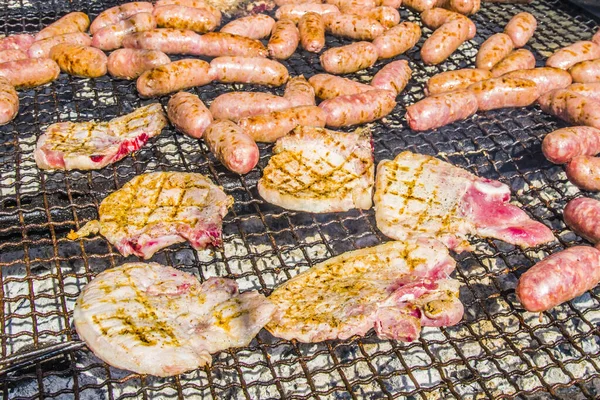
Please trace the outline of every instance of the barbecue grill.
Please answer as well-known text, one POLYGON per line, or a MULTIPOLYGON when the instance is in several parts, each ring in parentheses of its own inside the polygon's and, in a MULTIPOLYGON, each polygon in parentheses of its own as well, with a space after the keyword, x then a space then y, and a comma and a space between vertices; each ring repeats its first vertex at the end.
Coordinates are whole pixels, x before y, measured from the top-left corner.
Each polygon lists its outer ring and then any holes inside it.
MULTIPOLYGON (((195 252, 187 245, 174 246, 157 253, 151 260, 196 274, 203 280, 215 275, 235 278, 242 290, 257 289, 267 295, 278 285, 316 263, 346 251, 375 245, 387 240, 376 228, 373 210, 319 215, 289 211, 267 204, 257 195, 256 184, 269 158, 272 145, 262 145, 258 168, 243 177, 227 171, 200 142, 167 128, 134 155, 96 172, 42 172, 36 168, 32 153, 37 136, 52 122, 113 118, 156 100, 140 100, 133 82, 112 80, 109 76, 91 80, 62 75, 53 84, 20 93, 21 104, 18 117, 0 130, 0 386, 4 399, 106 399, 241 398, 251 399, 466 398, 599 398, 600 389, 600 288, 540 315, 524 311, 513 293, 519 276, 542 257, 583 241, 566 227, 561 217, 564 204, 581 193, 565 178, 564 169, 545 160, 539 147, 544 134, 565 125, 534 107, 486 112, 437 130, 420 133, 410 131, 404 120, 404 107, 422 98, 425 80, 438 72, 472 66, 479 45, 492 34, 501 31, 512 15, 526 10, 538 18, 538 29, 527 47, 536 55, 539 67, 555 49, 592 36, 598 25, 584 11, 557 0, 536 0, 531 5, 485 4, 473 18, 479 34, 440 66, 423 66, 418 52, 423 42, 400 58, 408 59, 414 74, 392 115, 372 125, 376 162, 392 158, 403 150, 433 155, 481 176, 502 181, 512 188, 513 202, 554 230, 557 242, 538 248, 524 250, 499 241, 476 239, 473 253, 457 255, 456 278, 462 282, 461 297, 466 309, 462 323, 451 328, 425 328, 420 338, 411 344, 379 339, 372 333, 363 338, 308 344, 276 339, 263 329, 248 347, 215 353, 212 366, 171 378, 142 376, 107 366, 88 350, 74 332, 71 313, 80 290, 99 272, 136 258, 124 258, 100 236, 74 241, 65 238, 68 232, 97 217, 99 202, 139 173, 155 171, 187 171, 204 173, 236 199, 233 209, 225 219, 223 248, 195 252)), ((82 10, 92 17, 116 3, 93 0, 58 1, 4 0, 0 4, 3 33, 35 32, 70 11, 82 10)), ((222 93, 235 90, 268 91, 282 95, 283 88, 214 84, 192 90, 207 104, 222 93)), ((285 63, 291 75, 323 73, 317 55, 299 51, 285 63)), ((386 62, 379 61, 374 67, 353 76, 367 82, 386 62)), ((419 17, 402 7, 402 19, 420 23, 419 17)), ((328 47, 344 44, 344 40, 328 37, 328 47)))

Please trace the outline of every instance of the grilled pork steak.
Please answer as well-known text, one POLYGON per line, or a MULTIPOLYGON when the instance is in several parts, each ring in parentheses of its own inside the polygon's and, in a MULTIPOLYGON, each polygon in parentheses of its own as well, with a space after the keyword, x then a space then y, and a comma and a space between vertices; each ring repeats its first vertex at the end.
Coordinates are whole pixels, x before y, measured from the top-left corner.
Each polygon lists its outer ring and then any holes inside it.
POLYGON ((90 121, 86 122, 64 122, 53 124, 39 137, 34 154, 37 165, 40 169, 81 170, 100 169, 123 158, 127 155, 141 148, 150 138, 160 134, 167 123, 167 118, 160 104, 156 103, 139 108, 130 114, 115 118, 107 122, 90 121))
POLYGON ((227 214, 228 209, 233 203, 233 198, 227 195, 203 175, 196 173, 164 172, 154 172, 137 176, 103 200, 99 208, 99 220, 90 221, 77 232, 71 232, 68 237, 72 240, 92 234, 100 233, 125 256, 133 254, 146 259, 150 258, 156 251, 176 243, 188 240, 194 249, 202 249, 209 245, 220 245, 221 239, 222 218, 227 214))
POLYGON ((451 249, 458 251, 469 250, 470 246, 465 238, 469 234, 495 238, 524 247, 530 247, 553 241, 554 237, 549 228, 538 222, 531 220, 523 210, 507 202, 511 199, 509 187, 497 181, 478 177, 462 169, 432 157, 403 151, 393 161, 384 160, 379 163, 377 171, 376 190, 374 198, 377 226, 385 235, 398 240, 406 240, 418 237, 437 238, 451 249))
POLYGON ((456 324, 461 320, 464 310, 459 298, 459 282, 447 277, 455 269, 455 262, 441 242, 428 239, 420 239, 415 242, 390 242, 374 247, 348 252, 318 264, 288 281, 273 291, 269 298, 276 306, 278 310, 272 320, 266 327, 273 335, 286 339, 296 339, 302 342, 316 342, 331 339, 346 339, 354 335, 364 335, 373 327, 379 337, 384 338, 411 341, 418 337, 422 326, 447 326, 456 324))
POLYGON ((264 296, 255 291, 239 294, 236 281, 220 278, 211 278, 201 284, 193 275, 154 263, 128 263, 101 273, 84 288, 77 301, 74 311, 74 324, 78 334, 95 354, 110 365, 142 374, 169 376, 179 374, 212 363, 210 354, 233 347, 247 346, 263 326, 271 319, 275 308, 264 296))

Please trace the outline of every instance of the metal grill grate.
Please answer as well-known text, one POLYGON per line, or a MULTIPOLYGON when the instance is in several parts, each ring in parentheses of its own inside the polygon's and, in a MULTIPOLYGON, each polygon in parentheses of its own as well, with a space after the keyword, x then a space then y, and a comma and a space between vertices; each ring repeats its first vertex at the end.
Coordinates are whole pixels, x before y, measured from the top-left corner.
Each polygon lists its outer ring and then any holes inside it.
MULTIPOLYGON (((410 344, 376 339, 375 334, 342 342, 303 344, 276 339, 263 330, 249 347, 215 354, 212 366, 173 378, 143 377, 106 366, 81 344, 72 327, 72 308, 81 288, 99 272, 127 261, 100 236, 74 242, 66 239, 67 232, 94 218, 101 200, 139 173, 160 170, 191 171, 205 173, 236 198, 234 209, 225 219, 223 249, 196 252, 184 245, 160 251, 152 260, 194 273, 204 280, 213 275, 236 278, 242 290, 256 288, 267 294, 277 285, 314 264, 341 252, 373 245, 387 240, 376 228, 373 210, 321 215, 285 211, 266 203, 257 195, 256 184, 269 157, 271 146, 261 146, 260 167, 242 178, 227 171, 208 153, 204 144, 168 129, 132 156, 100 171, 43 173, 36 168, 32 153, 36 138, 50 123, 67 120, 108 119, 150 102, 138 99, 134 83, 109 79, 83 80, 63 75, 51 85, 20 93, 20 116, 0 130, 0 306, 1 386, 4 399, 65 398, 97 399, 210 397, 259 399, 356 398, 597 398, 600 394, 600 288, 540 316, 524 312, 513 293, 519 275, 543 256, 581 241, 562 223, 562 207, 579 192, 566 179, 563 169, 544 160, 539 143, 544 134, 563 125, 534 107, 481 113, 465 121, 432 132, 412 133, 403 121, 404 106, 422 98, 425 79, 440 71, 471 66, 480 42, 502 28, 515 12, 530 11, 539 19, 539 29, 528 46, 536 55, 539 66, 554 49, 591 36, 597 24, 560 1, 536 0, 532 5, 485 5, 474 18, 479 34, 439 67, 423 67, 419 57, 419 46, 406 54, 415 74, 393 115, 373 125, 376 163, 405 149, 435 155, 478 174, 510 184, 515 203, 552 228, 559 242, 547 247, 525 251, 498 241, 477 240, 477 251, 458 257, 457 277, 464 285, 460 293, 467 312, 461 325, 444 329, 425 328, 420 339, 410 344)), ((92 17, 115 2, 7 0, 0 2, 0 17, 5 34, 37 30, 69 11, 82 9, 92 17)), ((317 55, 299 51, 286 63, 291 73, 310 76, 321 71, 317 55)), ((213 84, 194 90, 207 103, 223 92, 235 90, 267 90, 249 85, 213 84)), ((356 78, 369 81, 382 62, 356 78)), ((402 20, 419 20, 412 13, 402 8, 402 20)), ((329 47, 341 44, 339 39, 328 38, 329 47)))

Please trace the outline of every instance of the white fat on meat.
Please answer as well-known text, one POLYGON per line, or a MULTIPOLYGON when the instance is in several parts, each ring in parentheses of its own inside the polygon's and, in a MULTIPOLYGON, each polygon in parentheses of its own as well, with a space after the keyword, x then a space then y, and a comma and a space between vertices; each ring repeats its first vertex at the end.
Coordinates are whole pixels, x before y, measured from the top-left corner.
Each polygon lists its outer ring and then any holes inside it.
POLYGON ((440 241, 425 239, 410 242, 390 242, 374 247, 348 252, 318 264, 288 281, 273 291, 269 298, 277 308, 276 314, 266 328, 275 336, 290 340, 296 339, 302 342, 316 342, 332 339, 346 339, 354 335, 365 335, 372 327, 380 338, 408 341, 418 338, 422 326, 448 326, 456 324, 462 319, 464 308, 459 299, 459 282, 448 277, 455 267, 455 262, 449 255, 448 250, 440 241))
POLYGON ((258 183, 258 193, 268 202, 292 210, 319 213, 346 211, 354 208, 369 209, 372 205, 372 193, 374 181, 374 164, 371 143, 371 136, 368 130, 358 130, 353 133, 337 132, 322 128, 299 126, 291 133, 279 139, 273 150, 273 155, 264 170, 264 174, 258 183))
POLYGON ((458 251, 471 250, 466 235, 474 235, 495 238, 523 247, 531 247, 553 241, 554 237, 550 229, 541 223, 534 221, 521 209, 509 203, 511 193, 508 186, 497 181, 478 177, 465 170, 430 156, 406 152, 402 152, 393 160, 382 160, 378 166, 374 200, 377 226, 385 235, 398 240, 406 240, 421 237, 438 239, 451 249, 458 251))
POLYGON ((221 244, 222 220, 233 203, 233 198, 225 194, 221 188, 215 185, 203 175, 198 173, 164 172, 155 172, 136 176, 122 187, 105 198, 99 206, 99 220, 90 221, 77 232, 71 232, 68 237, 73 240, 93 234, 100 233, 125 256, 133 254, 146 259, 150 258, 156 251, 176 243, 188 241, 194 249, 202 249, 210 245, 217 246, 221 244))
POLYGON ((77 300, 73 314, 75 327, 79 336, 98 357, 112 366, 142 374, 170 377, 211 363, 211 354, 233 347, 247 346, 260 330, 271 318, 275 308, 264 296, 255 291, 238 294, 238 287, 234 280, 219 278, 210 278, 202 284, 191 274, 154 263, 128 263, 101 273, 84 288, 77 300))

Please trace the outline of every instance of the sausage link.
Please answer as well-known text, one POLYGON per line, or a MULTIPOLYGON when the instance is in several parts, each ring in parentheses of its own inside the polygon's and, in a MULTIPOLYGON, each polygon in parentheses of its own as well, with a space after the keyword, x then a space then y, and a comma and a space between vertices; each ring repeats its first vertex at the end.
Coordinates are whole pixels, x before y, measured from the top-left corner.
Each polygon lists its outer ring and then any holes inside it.
POLYGON ((43 85, 57 79, 60 73, 60 68, 56 62, 48 58, 43 58, 31 59, 31 58, 0 64, 0 76, 4 77, 17 89, 31 88, 43 85))
POLYGON ((467 88, 474 93, 477 98, 478 104, 478 110, 484 111, 510 107, 523 107, 528 106, 534 103, 538 97, 538 90, 535 82, 524 79, 499 77, 501 78, 494 78, 474 83, 467 88))
POLYGON ((261 57, 217 57, 210 62, 210 72, 212 77, 216 80, 227 83, 246 83, 259 84, 273 86, 279 86, 285 83, 289 79, 289 75, 286 67, 277 61, 261 57))
POLYGON ((388 6, 379 6, 364 12, 364 8, 362 12, 367 17, 373 18, 379 22, 384 28, 388 29, 394 27, 400 23, 400 15, 396 8, 388 6))
POLYGON ((0 50, 20 50, 24 52, 27 52, 31 45, 34 43, 35 39, 33 35, 27 34, 18 34, 14 35, 11 35, 0 39, 0 50))
POLYGON ((323 17, 326 31, 332 35, 357 40, 372 40, 384 33, 385 28, 375 19, 365 16, 350 14, 339 14, 329 14, 323 17))
POLYGON ((156 50, 124 49, 120 49, 111 53, 108 58, 107 65, 108 72, 112 77, 131 80, 138 77, 147 70, 172 62, 166 54, 156 50))
POLYGON ((548 67, 540 67, 542 68, 537 68, 522 70, 518 70, 507 73, 502 77, 513 78, 527 79, 536 83, 540 95, 552 90, 564 88, 570 85, 572 81, 570 74, 566 71, 560 69, 548 67))
POLYGON ((254 39, 263 39, 269 36, 275 23, 275 20, 269 16, 264 14, 256 14, 243 17, 230 22, 219 31, 247 37, 254 39))
POLYGON ((600 130, 592 127, 582 126, 576 126, 559 129, 548 134, 544 138, 542 144, 542 152, 548 160, 556 164, 562 164, 570 162, 574 158, 581 155, 595 155, 600 153, 600 130))
POLYGON ((515 291, 517 296, 526 310, 533 312, 539 312, 547 310, 577 297, 596 286, 600 280, 600 251, 592 247, 582 246, 575 246, 551 255, 533 266, 521 276, 515 291))
POLYGON ((303 106, 313 106, 316 104, 315 97, 315 91, 309 82, 305 79, 303 75, 292 78, 287 82, 283 97, 290 101, 292 107, 303 106))
POLYGON ((257 142, 274 142, 281 137, 292 131, 297 125, 324 127, 326 122, 326 118, 325 114, 321 108, 314 106, 301 106, 279 111, 275 111, 267 114, 259 115, 242 119, 237 124, 257 142))
POLYGON ((215 120, 222 119, 237 121, 243 118, 259 115, 291 108, 292 106, 289 100, 279 96, 261 92, 230 92, 219 96, 210 104, 210 110, 215 120))
POLYGON ((90 33, 93 35, 99 30, 107 26, 111 25, 128 18, 138 13, 153 13, 154 6, 149 2, 131 2, 110 8, 100 13, 94 20, 90 26, 90 33))
POLYGON ((477 98, 473 92, 468 90, 459 90, 451 92, 433 95, 422 100, 406 108, 406 119, 411 129, 421 131, 437 128, 451 123, 457 121, 465 119, 476 113, 478 107, 477 98))
POLYGON ((482 69, 476 69, 470 68, 468 69, 463 69, 443 72, 433 76, 427 82, 425 90, 426 95, 433 95, 463 89, 465 89, 472 84, 480 81, 493 78, 491 74, 488 70, 482 69))
POLYGON ((403 4, 404 6, 413 10, 420 13, 424 12, 426 10, 436 7, 437 3, 437 0, 403 0, 403 4))
POLYGON ((140 95, 144 97, 150 97, 159 96, 197 86, 201 86, 210 83, 212 79, 209 71, 210 67, 208 63, 202 60, 190 59, 183 59, 166 64, 146 71, 139 76, 136 83, 137 89, 140 95))
POLYGON ((300 40, 300 35, 298 29, 293 21, 284 19, 276 22, 273 28, 267 47, 269 56, 276 59, 287 59, 295 52, 300 40))
POLYGON ((74 76, 90 78, 95 78, 103 76, 107 73, 107 57, 104 52, 96 48, 88 46, 84 46, 66 43, 62 43, 52 47, 50 54, 50 58, 54 60, 59 66, 61 71, 74 76))
POLYGON ((19 104, 19 100, 18 95, 13 85, 9 81, 9 80, 3 77, 0 77, 0 125, 4 125, 14 119, 18 112, 19 104))
POLYGON ((68 33, 79 32, 85 32, 90 25, 90 21, 87 15, 82 12, 73 12, 64 16, 55 22, 40 31, 35 37, 36 41, 44 39, 49 37, 56 36, 68 33))
POLYGON ((576 64, 583 61, 592 60, 600 58, 600 46, 593 42, 589 41, 580 41, 558 50, 546 60, 546 66, 558 68, 567 70, 576 64))
POLYGON ((404 53, 414 47, 421 37, 421 28, 417 24, 410 22, 403 22, 398 25, 390 29, 382 35, 376 38, 373 42, 377 50, 379 58, 391 58, 404 53))
POLYGON ((402 4, 402 0, 382 0, 380 5, 382 6, 389 7, 396 9, 400 8, 402 4))
POLYGON ((28 54, 30 58, 48 58, 50 55, 50 50, 55 46, 62 43, 67 43, 84 46, 90 46, 92 43, 92 39, 88 34, 80 32, 75 32, 51 37, 34 42, 28 50, 28 54))
POLYGON ((204 141, 215 156, 226 168, 233 172, 240 174, 245 174, 251 171, 257 165, 259 158, 259 150, 254 140, 239 126, 232 121, 224 120, 214 122, 204 133, 204 141))
POLYGON ((123 40, 127 35, 156 28, 157 24, 155 19, 151 13, 138 13, 127 19, 105 27, 99 30, 94 34, 91 45, 105 51, 111 51, 122 47, 123 40))
POLYGON ((12 49, 8 49, 6 50, 0 50, 0 63, 4 63, 7 62, 20 60, 29 58, 29 56, 24 52, 20 50, 12 49))
POLYGON ((327 125, 331 127, 338 127, 349 126, 374 121, 382 118, 389 114, 396 105, 396 93, 388 90, 374 89, 373 90, 352 95, 341 96, 326 100, 320 103, 319 107, 325 112, 327 125))
POLYGON ((597 101, 600 101, 600 83, 574 83, 565 88, 568 90, 597 101))
POLYGON ((600 82, 600 59, 597 60, 585 61, 576 64, 569 69, 569 74, 570 73, 574 82, 585 83, 600 82))
POLYGON ((518 48, 523 47, 532 37, 537 27, 537 23, 536 19, 532 14, 525 12, 521 12, 514 16, 505 27, 504 31, 511 39, 515 47, 518 48))
POLYGON ((378 56, 377 48, 372 43, 366 42, 357 42, 348 45, 329 49, 322 54, 320 58, 321 65, 325 71, 335 74, 342 74, 351 73, 373 66, 377 60, 378 56))
POLYGON ((412 71, 407 61, 405 60, 398 60, 385 65, 382 69, 375 74, 371 83, 374 88, 388 90, 398 94, 402 92, 406 86, 412 75, 412 71))
POLYGON ((211 113, 206 107, 199 97, 193 94, 185 92, 179 92, 171 97, 167 106, 167 114, 170 121, 176 128, 185 134, 193 138, 201 138, 204 132, 213 121, 213 117, 211 113))
POLYGON ((189 7, 181 5, 165 5, 154 8, 153 14, 159 27, 166 28, 186 30, 203 33, 211 31, 217 28, 220 22, 220 16, 217 16, 207 9, 201 9, 189 7))
POLYGON ((504 33, 498 33, 491 36, 481 45, 476 57, 476 67, 482 69, 490 70, 503 59, 509 55, 513 50, 514 46, 512 41, 508 35, 504 33))
POLYGON ((442 0, 437 3, 437 7, 443 7, 449 10, 465 15, 471 15, 475 13, 480 5, 477 0, 442 0))
POLYGON ((368 91, 373 90, 373 87, 369 85, 353 81, 352 80, 334 75, 326 74, 315 74, 308 80, 314 89, 316 96, 321 99, 325 100, 340 96, 352 95, 368 91))
POLYGON ((290 4, 310 4, 308 3, 317 4, 321 4, 324 2, 321 0, 275 0, 275 4, 279 7, 290 4))
POLYGON ((514 50, 514 51, 494 66, 491 71, 493 77, 500 77, 512 71, 521 70, 526 70, 535 68, 535 62, 536 64, 535 56, 529 50, 523 49, 514 50))
POLYGON ((268 53, 266 48, 260 41, 237 35, 221 32, 209 32, 199 37, 197 55, 209 57, 234 56, 249 57, 266 57, 268 53))
POLYGON ((421 50, 421 58, 425 64, 436 65, 444 61, 463 43, 468 39, 470 29, 469 24, 462 20, 456 20, 447 22, 435 31, 432 34, 424 43, 421 50))
POLYGON ((469 26, 469 33, 467 39, 472 39, 476 34, 476 26, 470 19, 459 13, 436 7, 425 11, 421 15, 422 22, 430 29, 434 30, 451 21, 458 20, 462 21, 469 26))
POLYGON ((582 190, 593 191, 600 191, 600 158, 592 156, 583 155, 573 158, 566 166, 565 170, 568 180, 582 190))
POLYGON ((582 125, 591 126, 600 129, 600 103, 579 94, 563 89, 558 89, 543 94, 538 100, 539 105, 544 112, 548 113, 575 125, 582 125))
POLYGON ((156 3, 155 8, 158 7, 170 5, 176 5, 183 6, 196 9, 204 10, 209 12, 214 15, 218 27, 221 24, 222 14, 220 10, 204 0, 158 0, 156 3))
POLYGON ((360 8, 364 11, 365 10, 373 9, 382 3, 378 0, 325 0, 324 2, 328 4, 335 5, 342 12, 346 12, 346 10, 360 8))
POLYGON ((298 23, 304 14, 310 12, 318 14, 322 16, 332 13, 340 13, 340 10, 335 5, 327 4, 321 4, 306 3, 302 4, 292 4, 284 5, 278 8, 275 15, 277 20, 284 19, 289 19, 296 23, 298 23))
POLYGON ((181 30, 165 28, 158 28, 132 34, 125 37, 123 41, 123 47, 128 48, 152 50, 157 50, 167 54, 197 54, 201 36, 190 30, 181 30))
POLYGON ((563 214, 564 221, 569 227, 572 230, 578 235, 593 243, 600 243, 600 201, 594 199, 582 197, 571 200, 565 207, 563 214))
POLYGON ((318 14, 310 12, 303 15, 298 23, 298 28, 301 46, 307 51, 317 53, 321 51, 325 44, 325 24, 322 17, 318 14))

